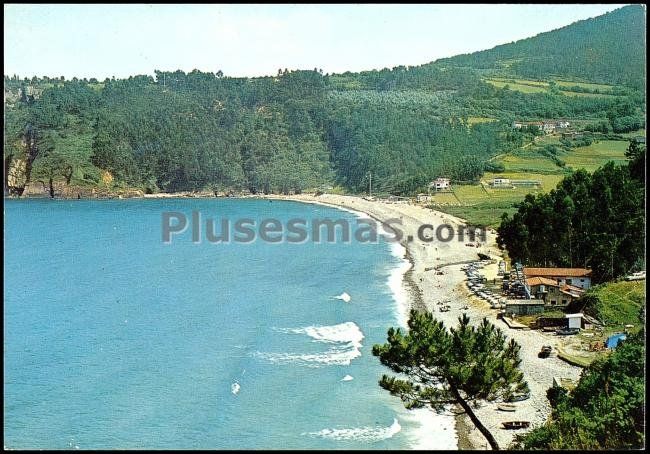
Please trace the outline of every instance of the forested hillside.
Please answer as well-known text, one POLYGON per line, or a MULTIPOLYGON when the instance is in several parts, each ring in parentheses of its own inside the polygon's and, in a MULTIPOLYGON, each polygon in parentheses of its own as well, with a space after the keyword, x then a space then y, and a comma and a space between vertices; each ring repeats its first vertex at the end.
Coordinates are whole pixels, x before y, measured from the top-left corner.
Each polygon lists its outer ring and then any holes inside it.
POLYGON ((594 82, 631 85, 641 87, 645 84, 645 8, 641 5, 631 5, 596 18, 580 21, 566 27, 481 52, 440 60, 438 63, 469 67, 477 69, 490 69, 531 78, 545 78, 553 76, 575 77, 594 82))
POLYGON ((155 77, 140 75, 126 79, 86 80, 43 77, 24 78, 5 76, 5 138, 4 149, 5 193, 21 194, 30 183, 39 182, 53 189, 53 183, 83 187, 136 188, 148 192, 193 190, 271 192, 295 192, 333 186, 354 192, 367 190, 371 173, 375 191, 407 196, 426 189, 429 180, 443 175, 459 182, 475 181, 486 171, 495 170, 489 160, 533 140, 533 132, 513 129, 512 120, 571 118, 605 131, 630 132, 645 124, 645 94, 634 81, 645 80, 643 40, 638 40, 638 26, 645 21, 641 7, 627 7, 593 20, 585 21, 502 48, 508 51, 488 51, 428 65, 329 75, 317 69, 305 71, 280 70, 275 77, 231 78, 220 73, 156 71, 155 77), (500 64, 502 57, 522 54, 539 59, 516 63, 530 73, 549 74, 550 60, 584 78, 617 82, 606 94, 580 93, 581 87, 527 93, 485 81, 485 68, 500 64), (588 40, 600 29, 604 37, 594 41, 588 62, 575 58, 575 47, 588 40), (626 62, 623 70, 609 58, 616 54, 616 62, 626 62), (552 47, 555 53, 541 52, 552 47))

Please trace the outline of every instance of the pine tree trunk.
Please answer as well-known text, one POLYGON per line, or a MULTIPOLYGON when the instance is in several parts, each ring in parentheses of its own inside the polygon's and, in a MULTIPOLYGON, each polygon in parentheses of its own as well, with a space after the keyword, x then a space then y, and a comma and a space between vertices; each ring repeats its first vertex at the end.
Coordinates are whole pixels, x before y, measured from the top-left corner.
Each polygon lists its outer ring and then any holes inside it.
POLYGON ((467 414, 473 423, 476 427, 484 436, 487 440, 493 450, 500 450, 499 446, 496 440, 489 430, 483 425, 473 411, 470 406, 461 396, 457 388, 451 385, 450 386, 450 390, 459 404, 467 414))

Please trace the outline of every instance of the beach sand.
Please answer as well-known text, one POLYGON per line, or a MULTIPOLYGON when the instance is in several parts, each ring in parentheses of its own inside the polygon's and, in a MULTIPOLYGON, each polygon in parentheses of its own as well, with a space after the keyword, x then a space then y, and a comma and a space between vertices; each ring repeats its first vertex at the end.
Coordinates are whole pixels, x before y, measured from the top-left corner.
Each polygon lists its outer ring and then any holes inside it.
MULTIPOLYGON (((413 265, 405 274, 403 284, 409 293, 409 307, 431 311, 448 326, 456 325, 462 312, 466 312, 474 323, 480 322, 485 316, 503 330, 507 337, 514 338, 521 346, 522 369, 531 391, 529 400, 515 403, 517 410, 513 412, 502 412, 497 409, 497 403, 484 403, 475 413, 495 437, 502 449, 507 447, 521 430, 504 430, 500 422, 512 420, 531 421, 531 426, 540 425, 549 417, 551 409, 545 393, 552 385, 553 377, 564 377, 577 380, 582 369, 568 364, 553 355, 545 360, 536 357, 542 345, 558 345, 558 340, 554 335, 530 330, 511 330, 503 322, 496 319, 497 311, 490 308, 489 304, 473 296, 465 285, 465 276, 460 264, 443 266, 465 261, 478 260, 478 252, 489 255, 493 258, 500 258, 500 252, 496 247, 496 235, 494 231, 487 231, 487 241, 478 248, 466 246, 467 239, 459 241, 455 238, 447 242, 434 241, 426 243, 419 240, 417 232, 421 225, 430 224, 436 227, 442 224, 453 226, 455 233, 463 223, 461 219, 416 205, 365 200, 359 197, 325 194, 319 196, 304 195, 286 196, 265 196, 272 198, 330 205, 364 213, 378 220, 401 219, 401 228, 405 239, 410 235, 415 239, 411 242, 401 241, 406 250, 406 257, 413 265), (438 312, 437 301, 449 301, 450 312, 438 312), (443 275, 436 274, 435 266, 442 267, 443 275), (467 304, 468 310, 462 309, 467 304)), ((459 449, 490 449, 485 439, 466 416, 461 415, 456 418, 456 429, 459 449)), ((493 270, 488 268, 487 273, 496 273, 496 265, 493 270)))

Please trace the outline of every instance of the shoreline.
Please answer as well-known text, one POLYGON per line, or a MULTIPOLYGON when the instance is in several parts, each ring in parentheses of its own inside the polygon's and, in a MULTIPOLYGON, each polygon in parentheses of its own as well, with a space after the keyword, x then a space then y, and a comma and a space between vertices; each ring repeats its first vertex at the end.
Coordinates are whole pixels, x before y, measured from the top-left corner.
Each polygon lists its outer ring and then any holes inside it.
MULTIPOLYGON (((502 449, 507 449, 521 431, 503 430, 501 422, 513 420, 528 420, 533 428, 545 423, 552 412, 545 392, 552 386, 555 376, 578 380, 583 368, 570 365, 555 356, 544 359, 536 357, 541 345, 559 346, 560 340, 551 334, 539 331, 510 329, 496 319, 497 310, 491 309, 488 303, 474 296, 465 285, 466 279, 460 263, 479 259, 478 252, 498 260, 502 259, 502 254, 496 245, 496 231, 486 228, 486 239, 480 248, 467 247, 463 241, 435 242, 400 242, 404 250, 404 257, 411 265, 403 275, 402 286, 408 296, 407 314, 411 307, 431 312, 447 326, 455 326, 461 313, 466 313, 474 325, 486 317, 509 338, 514 339, 521 347, 521 369, 530 387, 530 399, 516 403, 516 413, 498 411, 496 402, 482 402, 475 413, 496 439, 502 449), (447 301, 451 308, 450 312, 438 312, 437 301, 447 301), (441 271, 441 275, 434 271, 437 266, 441 271)), ((304 194, 291 196, 260 196, 256 197, 327 205, 362 213, 381 222, 385 220, 399 218, 403 222, 401 228, 405 238, 410 234, 414 235, 421 224, 450 224, 455 228, 466 225, 463 220, 451 215, 413 204, 369 201, 360 197, 326 194, 314 196, 304 194)), ((465 414, 454 414, 454 426, 458 450, 490 450, 488 443, 465 414)), ((492 263, 483 270, 491 278, 497 274, 497 263, 492 263)))
MULTIPOLYGON (((402 292, 389 284, 398 307, 400 325, 405 329, 410 310, 427 311, 423 289, 417 284, 415 256, 408 242, 403 240, 398 243, 400 250, 400 257, 391 249, 392 255, 408 264, 408 268, 404 269, 400 265, 393 271, 400 279, 399 285, 402 292), (406 301, 399 301, 403 295, 406 301)), ((447 413, 439 414, 431 409, 423 408, 419 413, 413 412, 409 413, 420 426, 419 430, 421 438, 414 449, 437 449, 439 445, 434 444, 434 440, 429 439, 431 434, 424 431, 433 427, 432 421, 437 417, 453 418, 452 426, 455 433, 456 446, 458 450, 468 450, 485 449, 483 444, 467 435, 474 429, 472 424, 465 415, 452 415, 447 413), (422 446, 427 442, 431 443, 431 446, 422 446)), ((334 208, 371 218, 381 223, 387 218, 367 209, 351 208, 346 204, 340 204, 340 197, 350 198, 349 203, 364 201, 370 203, 378 203, 373 201, 366 201, 362 198, 353 196, 337 196, 338 203, 331 201, 316 200, 316 196, 291 196, 270 195, 266 196, 256 196, 256 198, 307 203, 325 206, 334 208)), ((439 212, 435 212, 440 215, 448 216, 455 224, 463 224, 461 219, 439 212)), ((392 230, 388 225, 382 227, 392 230)), ((327 194, 322 194, 319 198, 327 194)))
MULTIPOLYGON (((404 303, 400 303, 393 292, 396 304, 404 306, 402 314, 407 316, 411 308, 432 313, 447 326, 455 326, 461 313, 466 313, 474 325, 486 317, 509 338, 514 339, 521 347, 521 369, 530 387, 530 399, 516 403, 516 413, 497 411, 497 402, 483 402, 474 412, 496 439, 502 449, 506 449, 521 431, 503 430, 500 423, 511 420, 528 420, 533 428, 544 424, 552 412, 545 392, 552 386, 555 377, 578 379, 583 368, 570 365, 553 355, 546 359, 538 359, 537 354, 542 345, 559 346, 559 339, 548 333, 530 330, 513 330, 496 320, 496 310, 491 309, 488 303, 474 296, 465 285, 466 277, 459 263, 479 260, 478 253, 487 255, 494 259, 501 259, 502 253, 496 248, 496 231, 486 228, 486 238, 480 248, 466 246, 461 238, 445 242, 399 241, 404 251, 403 257, 410 265, 401 275, 401 288, 405 294, 404 303), (439 313, 436 303, 445 300, 452 310, 439 313)), ((424 224, 434 225, 449 224, 455 229, 466 225, 462 219, 418 205, 407 203, 391 203, 354 196, 329 194, 318 195, 301 194, 297 195, 249 195, 233 199, 264 199, 316 204, 348 211, 360 217, 370 217, 382 223, 390 219, 400 219, 403 238, 419 238, 416 234, 419 227, 424 224)), ((490 449, 484 437, 464 414, 455 414, 452 428, 456 435, 457 449, 485 450, 490 449)), ((127 197, 123 199, 200 198, 222 199, 232 197, 199 196, 177 193, 127 197)), ((419 446, 415 449, 436 449, 435 440, 425 439, 424 420, 429 418, 416 418, 421 424, 422 443, 430 443, 430 447, 419 446)), ((491 278, 496 275, 497 263, 492 263, 483 270, 491 278)), ((29 196, 14 197, 4 199, 43 199, 29 196)), ((87 197, 80 200, 104 200, 112 198, 87 197)), ((60 200, 72 200, 67 198, 55 197, 60 200)))
MULTIPOLYGON (((123 197, 116 195, 101 197, 55 197, 51 200, 137 200, 150 199, 154 200, 167 199, 236 199, 240 200, 255 199, 279 200, 323 206, 348 212, 362 218, 371 218, 381 223, 388 219, 399 217, 406 223, 414 221, 409 213, 395 213, 394 207, 407 206, 421 210, 426 209, 412 205, 400 204, 390 205, 380 202, 365 200, 361 197, 326 194, 315 196, 306 194, 294 195, 259 194, 236 197, 216 197, 212 194, 180 192, 172 193, 145 194, 134 196, 123 197), (385 209, 379 213, 372 209, 374 204, 381 204, 385 209)), ((416 255, 412 249, 412 245, 403 240, 398 243, 400 248, 400 257, 391 249, 391 255, 408 264, 408 268, 398 265, 389 279, 396 278, 393 287, 389 284, 399 315, 400 325, 405 325, 411 308, 423 311, 429 310, 427 307, 425 290, 418 283, 416 255)), ((435 418, 439 415, 430 409, 423 409, 418 412, 407 413, 414 423, 420 426, 415 430, 420 434, 415 449, 436 449, 435 440, 431 440, 432 429, 436 427, 435 418), (432 446, 423 446, 426 442, 432 446)), ((450 427, 455 433, 457 449, 478 449, 466 435, 468 431, 462 420, 462 415, 453 416, 445 412, 444 417, 453 418, 450 427)), ((27 200, 31 199, 42 200, 50 197, 24 195, 19 197, 5 195, 5 199, 27 200)), ((460 224, 462 220, 439 212, 434 212, 448 217, 456 224, 460 224)), ((389 225, 383 228, 390 229, 389 225)))

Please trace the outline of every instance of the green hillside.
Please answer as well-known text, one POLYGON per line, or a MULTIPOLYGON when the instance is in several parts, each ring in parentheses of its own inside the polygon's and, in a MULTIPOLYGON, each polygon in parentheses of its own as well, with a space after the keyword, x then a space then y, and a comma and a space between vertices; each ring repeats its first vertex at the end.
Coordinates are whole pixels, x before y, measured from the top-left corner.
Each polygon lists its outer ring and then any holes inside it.
POLYGON ((501 45, 489 50, 438 60, 437 64, 496 71, 505 74, 519 75, 528 78, 543 79, 551 77, 567 77, 608 84, 622 84, 640 87, 645 83, 645 8, 639 4, 624 7, 602 16, 577 22, 568 26, 509 44, 501 45))
MULTIPOLYGON (((412 195, 426 190, 429 180, 447 175, 456 183, 478 183, 486 174, 507 170, 564 173, 558 166, 565 156, 542 156, 546 161, 530 164, 530 155, 512 154, 535 141, 535 131, 513 129, 511 121, 567 118, 581 129, 589 127, 601 133, 631 134, 645 124, 645 96, 631 81, 645 80, 644 43, 639 26, 645 21, 642 7, 626 7, 592 20, 585 21, 514 44, 417 67, 404 67, 356 73, 325 74, 320 70, 279 71, 275 77, 233 78, 220 73, 156 71, 156 77, 140 75, 122 79, 99 80, 5 76, 5 193, 20 194, 30 183, 112 188, 138 188, 146 192, 205 190, 210 191, 297 192, 336 185, 349 192, 365 192, 371 175, 376 194, 412 195), (504 75, 502 62, 517 54, 526 58, 507 67, 523 76, 504 75), (575 47, 591 41, 591 59, 577 58, 575 47), (504 168, 495 156, 513 156, 504 168), (567 69, 560 78, 549 62, 567 69), (546 77, 541 82, 530 77, 546 77)), ((526 195, 525 189, 506 197, 493 192, 494 206, 507 209, 526 195)), ((591 169, 598 163, 578 154, 566 156, 569 167, 583 165, 591 169)), ((469 188, 459 199, 477 202, 475 188, 469 188)))

